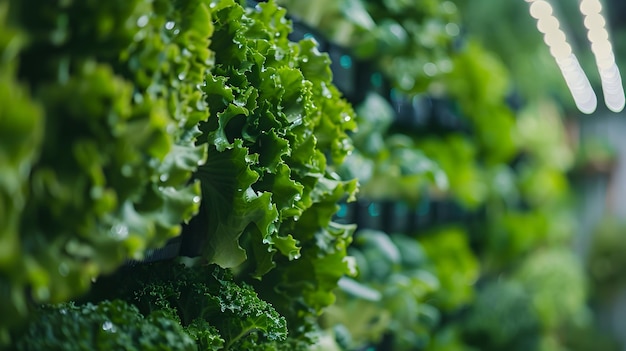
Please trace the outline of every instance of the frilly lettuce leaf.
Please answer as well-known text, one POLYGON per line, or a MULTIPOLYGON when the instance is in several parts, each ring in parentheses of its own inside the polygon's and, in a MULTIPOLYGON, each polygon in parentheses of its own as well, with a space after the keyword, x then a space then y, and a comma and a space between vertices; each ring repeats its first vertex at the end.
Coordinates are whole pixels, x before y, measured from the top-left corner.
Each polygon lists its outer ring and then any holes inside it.
POLYGON ((210 48, 215 54, 215 68, 208 74, 202 88, 210 113, 209 119, 199 124, 202 134, 197 140, 209 146, 209 158, 195 176, 202 184, 203 209, 201 215, 206 217, 204 256, 206 260, 227 267, 235 267, 244 279, 264 280, 259 290, 263 297, 275 303, 279 311, 299 326, 306 316, 333 302, 332 291, 341 276, 352 271, 345 250, 351 239, 352 227, 335 224, 331 220, 341 200, 353 200, 357 181, 340 179, 333 171, 353 148, 347 132, 356 127, 353 110, 333 85, 328 55, 320 52, 312 39, 294 43, 287 39, 292 24, 285 18, 285 11, 270 1, 245 10, 233 0, 224 0, 211 3, 214 34, 210 48))
MULTIPOLYGON (((29 149, 10 151, 16 159, 9 163, 8 173, 19 173, 21 183, 8 184, 9 192, 18 211, 0 209, 1 214, 10 213, 8 242, 1 245, 12 249, 11 255, 0 252, 0 289, 2 296, 0 315, 11 316, 12 322, 0 317, 0 343, 6 342, 5 324, 16 322, 27 314, 27 301, 44 302, 66 301, 85 291, 99 274, 115 270, 127 260, 144 258, 147 250, 161 246, 180 233, 181 222, 187 221, 199 210, 200 186, 189 179, 206 156, 207 145, 195 145, 199 132, 196 124, 209 116, 200 87, 213 62, 209 45, 212 28, 207 1, 117 0, 104 3, 86 2, 54 3, 35 0, 3 3, 0 10, 0 91, 8 86, 13 97, 0 103, 10 117, 3 131, 29 129, 17 134, 29 149), (22 32, 5 30, 4 13, 10 13, 10 22, 22 32), (17 86, 30 86, 29 98, 17 86)), ((0 182, 0 204, 4 204, 5 184, 14 177, 2 175, 0 182)), ((2 145, 14 140, 0 135, 2 145)))
POLYGON ((211 150, 205 164, 199 168, 196 177, 201 180, 204 206, 204 211, 200 214, 207 217, 209 225, 207 238, 204 248, 204 254, 209 258, 209 262, 218 264, 223 267, 234 267, 246 260, 246 253, 239 245, 239 237, 249 225, 256 225, 258 230, 264 233, 272 233, 276 230, 273 224, 278 219, 278 212, 275 205, 271 201, 271 193, 267 192, 257 193, 251 186, 258 178, 258 174, 251 170, 247 161, 248 153, 241 140, 237 140, 231 149, 220 152, 215 149, 211 150))

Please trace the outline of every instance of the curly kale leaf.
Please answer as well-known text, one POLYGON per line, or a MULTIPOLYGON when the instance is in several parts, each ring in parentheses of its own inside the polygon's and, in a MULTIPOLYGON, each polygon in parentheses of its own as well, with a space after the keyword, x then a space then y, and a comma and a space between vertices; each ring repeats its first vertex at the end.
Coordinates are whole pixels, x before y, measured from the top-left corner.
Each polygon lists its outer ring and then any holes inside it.
POLYGON ((193 339, 187 334, 178 321, 163 311, 154 313, 144 317, 136 307, 120 300, 104 301, 95 305, 90 303, 80 306, 70 303, 42 306, 23 334, 19 336, 14 348, 19 351, 38 350, 59 350, 72 351, 103 350, 162 350, 195 351, 196 345, 193 339))
MULTIPOLYGON (((233 346, 250 338, 257 343, 269 343, 285 341, 288 335, 285 319, 277 313, 273 306, 259 298, 255 291, 248 285, 235 283, 232 273, 215 265, 205 266, 188 266, 170 262, 163 262, 125 269, 123 274, 112 278, 118 288, 107 293, 111 296, 120 296, 133 303, 145 314, 161 311, 174 315, 195 339, 199 347, 206 349, 216 348, 239 349, 233 346), (214 328, 218 333, 213 333, 214 328)), ((93 290, 112 285, 112 280, 102 279, 93 290)), ((109 295, 97 297, 107 299, 109 295)))
POLYGON ((203 319, 199 318, 193 320, 190 324, 184 327, 185 331, 195 340, 199 350, 206 351, 218 351, 223 349, 224 345, 224 341, 221 337, 218 330, 203 319))

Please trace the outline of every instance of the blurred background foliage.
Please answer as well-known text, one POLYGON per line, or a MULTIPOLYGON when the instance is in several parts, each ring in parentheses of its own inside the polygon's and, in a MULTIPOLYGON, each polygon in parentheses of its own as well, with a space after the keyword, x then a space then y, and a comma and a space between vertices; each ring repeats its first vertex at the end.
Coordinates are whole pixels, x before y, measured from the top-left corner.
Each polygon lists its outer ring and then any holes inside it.
MULTIPOLYGON (((339 301, 321 319, 345 349, 365 349, 364 344, 378 345, 378 349, 475 350, 593 350, 599 345, 608 350, 618 350, 617 342, 599 330, 590 302, 596 287, 583 258, 572 250, 579 221, 572 207, 576 201, 569 178, 582 156, 591 154, 611 159, 611 149, 589 145, 582 153, 572 141, 568 123, 577 114, 560 72, 536 28, 535 20, 529 16, 527 2, 370 0, 305 2, 282 0, 294 18, 314 27, 334 44, 342 45, 379 69, 387 80, 391 93, 379 88, 356 105, 359 130, 354 134, 355 150, 341 170, 343 174, 359 178, 361 186, 360 198, 374 201, 403 202, 413 211, 423 213, 422 203, 432 201, 452 201, 470 216, 402 229, 376 232, 378 249, 362 244, 375 234, 362 227, 356 234, 352 253, 361 267, 369 267, 348 284, 340 285, 339 301), (417 242, 422 259, 418 267, 437 280, 426 295, 422 287, 394 298, 415 301, 422 314, 437 310, 436 318, 413 319, 423 328, 412 330, 395 328, 403 315, 387 302, 388 288, 398 283, 397 274, 415 278, 403 263, 395 238, 417 242), (385 279, 376 281, 371 275, 372 267, 380 266, 385 279), (403 121, 407 105, 417 123, 403 121), (369 311, 360 319, 357 311, 369 311), (582 342, 581 334, 593 341, 582 342)), ((590 53, 577 3, 558 3, 556 10, 595 88, 600 86, 590 53)), ((597 274, 611 275, 610 265, 596 262, 597 274)), ((594 244, 592 257, 605 257, 594 244)), ((378 227, 379 221, 369 221, 366 226, 378 227)), ((423 275, 417 280, 431 281, 423 275)))
MULTIPOLYGON (((320 48, 340 50, 338 67, 353 70, 356 95, 350 97, 356 116, 330 83, 329 61, 310 40, 295 46, 287 41, 288 24, 273 4, 249 9, 278 47, 270 50, 247 32, 255 21, 238 23, 246 11, 231 1, 181 2, 197 15, 188 27, 165 2, 136 0, 131 7, 115 1, 127 30, 120 33, 106 19, 91 26, 110 34, 96 43, 123 47, 122 56, 70 59, 70 54, 81 54, 82 46, 68 39, 67 22, 36 21, 48 8, 29 13, 25 2, 13 9, 41 46, 62 45, 48 65, 39 67, 34 43, 27 43, 9 21, 6 6, 0 6, 0 71, 0 101, 0 112, 14 119, 29 115, 16 130, 0 128, 0 145, 12 152, 0 154, 0 160, 12 165, 0 180, 0 209, 14 197, 0 251, 0 294, 13 303, 2 305, 0 320, 10 326, 9 316, 27 313, 24 286, 32 286, 37 301, 63 301, 86 290, 92 277, 115 270, 128 257, 138 258, 178 234, 180 225, 198 211, 200 195, 213 196, 187 180, 205 160, 207 147, 195 147, 199 122, 216 114, 216 106, 243 104, 253 111, 257 104, 251 89, 268 90, 267 79, 251 79, 260 86, 248 87, 248 74, 271 75, 267 68, 277 64, 304 97, 298 100, 277 83, 288 98, 264 101, 262 107, 271 113, 239 113, 251 118, 283 113, 281 102, 308 103, 306 111, 316 118, 285 124, 285 134, 302 133, 291 141, 334 148, 333 159, 316 149, 305 153, 312 165, 301 165, 297 153, 287 149, 270 162, 296 157, 293 174, 281 167, 284 177, 298 177, 297 194, 279 217, 266 192, 263 214, 276 213, 263 230, 287 235, 265 236, 250 224, 244 243, 260 267, 272 272, 263 280, 244 278, 246 266, 237 278, 249 281, 250 296, 269 297, 296 332, 298 345, 314 342, 307 332, 321 328, 318 349, 337 350, 618 350, 618 342, 597 327, 595 309, 623 289, 623 223, 611 218, 600 221, 586 257, 574 254, 573 243, 579 221, 573 209, 572 175, 594 162, 611 164, 617 157, 614 145, 598 140, 576 146, 567 127, 575 115, 569 93, 523 1, 457 0, 279 0, 295 24, 304 22, 320 48), (66 141, 74 151, 67 167, 91 197, 94 208, 86 208, 72 198, 53 198, 76 184, 55 184, 54 172, 41 174, 40 196, 27 203, 28 189, 19 178, 32 170, 39 175, 55 158, 56 140, 45 139, 38 128, 43 108, 53 117, 68 115, 86 125, 86 135, 66 141), (25 263, 2 248, 18 246, 20 213, 42 212, 54 226, 84 229, 84 243, 51 251, 45 245, 68 241, 38 232, 39 245, 24 245, 25 263), (95 109, 99 124, 80 121, 81 101, 118 101, 112 110, 95 109), (332 129, 320 116, 338 118, 337 138, 351 136, 354 147, 325 138, 332 129), (354 192, 356 183, 342 184, 340 179, 359 179, 359 202, 354 206, 336 203, 354 192), (127 184, 120 166, 130 160, 140 184, 127 184), (117 226, 127 216, 135 218, 134 205, 142 214, 138 228, 117 226), (176 200, 183 205, 166 207, 168 221, 161 222, 153 209, 176 200), (108 250, 88 235, 102 231, 116 250, 108 250), (152 60, 163 45, 173 65, 160 65, 152 60), (171 35, 167 16, 175 16, 185 35, 171 35), (215 28, 208 25, 210 3, 229 16, 228 21, 213 12, 215 28), (88 220, 87 212, 104 213, 102 228, 88 220), (329 220, 338 208, 340 222, 360 225, 352 238, 352 228, 329 220), (194 66, 177 60, 181 52, 196 57, 194 66), (200 85, 212 92, 214 101, 201 100, 200 85), (189 164, 177 164, 171 160, 184 150, 189 164), (180 112, 175 105, 182 98, 192 109, 180 112), (151 134, 137 140, 129 134, 138 129, 151 134), (65 111, 63 102, 80 93, 80 97, 65 111), (107 152, 106 161, 95 158, 99 148, 107 152), (150 30, 155 42, 138 40, 150 30), (67 83, 65 91, 51 88, 57 82, 67 83), (18 56, 26 58, 19 68, 11 60, 18 56), (13 165, 12 153, 19 154, 22 164, 13 165), (101 183, 110 178, 111 189, 102 190, 101 183), (313 74, 306 84, 300 69, 313 74), (248 94, 239 102, 231 91, 248 94), (217 49, 216 58, 206 47, 210 43, 217 49), (221 73, 219 79, 205 73, 210 70, 221 73), (142 10, 154 14, 147 22, 142 10), (147 79, 156 71, 161 80, 147 79), (312 209, 299 219, 307 204, 312 209), (32 91, 19 83, 28 80, 32 91), (203 12, 190 8, 201 3, 203 12), (276 62, 264 58, 272 53, 276 62)), ((207 125, 211 152, 235 149, 239 164, 248 173, 255 171, 244 188, 271 172, 260 142, 243 131, 239 124, 227 130, 232 138, 219 138, 222 126, 233 116, 221 113, 207 125), (252 158, 242 144, 245 138, 260 153, 252 158)), ((594 71, 575 3, 558 3, 586 71, 594 71)), ((225 243, 237 250, 241 229, 225 226, 232 235, 225 243)), ((614 39, 618 59, 625 48, 618 40, 623 34, 616 29, 614 39)), ((338 87, 347 84, 335 70, 338 87)), ((291 144, 276 136, 279 147, 291 144)), ((8 340, 7 330, 1 329, 0 339, 8 340)), ((32 223, 24 222, 24 228, 39 229, 32 223)), ((620 18, 609 15, 617 29, 620 18)), ((234 214, 226 210, 216 220, 234 214)), ((96 5, 85 8, 99 15, 96 5)), ((596 88, 599 80, 589 75, 596 88)))

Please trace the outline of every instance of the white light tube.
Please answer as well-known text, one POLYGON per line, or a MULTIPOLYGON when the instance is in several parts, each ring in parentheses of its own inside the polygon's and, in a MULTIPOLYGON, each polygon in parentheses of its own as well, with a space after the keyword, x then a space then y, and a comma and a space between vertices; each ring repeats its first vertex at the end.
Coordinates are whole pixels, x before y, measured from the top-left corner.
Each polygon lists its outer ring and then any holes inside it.
MULTIPOLYGON (((597 107, 597 98, 586 75, 582 69, 578 60, 572 52, 572 49, 568 42, 565 34, 560 28, 560 24, 554 13, 552 6, 546 0, 525 0, 531 4, 529 9, 531 16, 537 20, 537 28, 544 36, 544 41, 548 46, 551 54, 555 60, 562 74, 577 107, 582 113, 589 114, 593 113, 597 107)), ((604 33, 598 32, 594 32, 594 37, 602 37, 604 33)), ((613 84, 608 88, 614 88, 613 84)))
POLYGON ((624 92, 620 71, 616 64, 614 55, 608 32, 605 27, 606 21, 602 14, 602 5, 599 0, 580 0, 580 10, 584 17, 584 24, 588 31, 587 36, 591 45, 591 49, 595 57, 597 67, 600 74, 602 88, 606 106, 613 112, 621 112, 626 104, 626 99, 624 92))

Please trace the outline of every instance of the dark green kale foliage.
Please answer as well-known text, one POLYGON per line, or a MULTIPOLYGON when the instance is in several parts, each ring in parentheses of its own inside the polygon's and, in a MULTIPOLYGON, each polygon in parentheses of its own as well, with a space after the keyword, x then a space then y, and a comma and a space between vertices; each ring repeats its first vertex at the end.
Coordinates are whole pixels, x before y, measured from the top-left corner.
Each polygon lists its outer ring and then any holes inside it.
POLYGON ((110 278, 105 278, 98 282, 94 288, 94 299, 105 299, 111 296, 120 297, 137 306, 142 313, 146 315, 160 311, 176 317, 202 350, 225 349, 240 350, 236 345, 243 343, 252 345, 259 344, 274 345, 287 339, 286 321, 271 305, 260 299, 254 290, 248 285, 235 283, 230 272, 215 265, 203 266, 190 266, 169 262, 164 262, 129 268, 110 278))
POLYGON ((120 300, 113 301, 104 301, 95 305, 90 303, 80 306, 70 302, 56 305, 44 305, 35 313, 34 321, 29 324, 27 329, 16 342, 14 348, 19 351, 59 350, 68 351, 117 350, 140 351, 155 350, 196 351, 195 341, 187 334, 177 320, 163 311, 158 311, 144 317, 135 306, 120 300))

